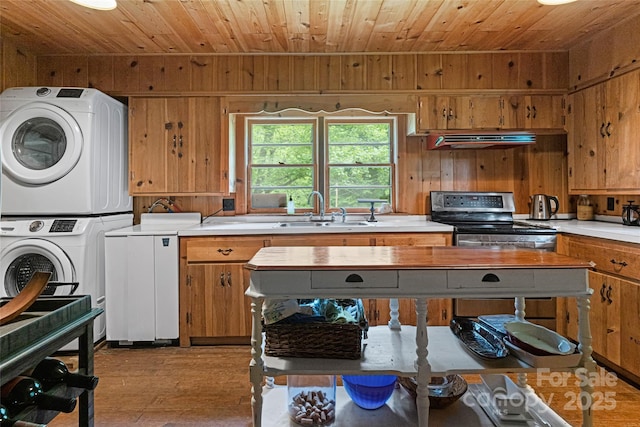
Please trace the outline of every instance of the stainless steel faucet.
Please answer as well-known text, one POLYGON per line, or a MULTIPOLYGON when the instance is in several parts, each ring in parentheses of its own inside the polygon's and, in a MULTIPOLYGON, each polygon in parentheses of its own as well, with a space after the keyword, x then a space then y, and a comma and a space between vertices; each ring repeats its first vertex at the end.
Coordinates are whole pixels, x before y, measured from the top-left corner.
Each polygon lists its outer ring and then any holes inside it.
POLYGON ((319 207, 320 220, 324 220, 324 198, 322 194, 320 192, 316 191, 312 191, 308 197, 308 202, 310 202, 313 196, 316 195, 318 196, 320 206, 319 207))

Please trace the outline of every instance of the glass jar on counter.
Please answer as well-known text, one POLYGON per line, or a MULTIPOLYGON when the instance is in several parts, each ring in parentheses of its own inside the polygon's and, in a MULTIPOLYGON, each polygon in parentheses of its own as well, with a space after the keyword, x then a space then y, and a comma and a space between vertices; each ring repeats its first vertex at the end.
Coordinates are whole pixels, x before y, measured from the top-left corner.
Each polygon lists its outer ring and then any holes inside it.
POLYGON ((306 426, 325 426, 330 425, 335 421, 336 407, 336 375, 288 375, 287 380, 288 398, 287 407, 290 419, 298 424, 306 426))
POLYGON ((594 211, 592 203, 590 197, 587 195, 580 195, 578 199, 577 208, 577 220, 594 220, 594 211))

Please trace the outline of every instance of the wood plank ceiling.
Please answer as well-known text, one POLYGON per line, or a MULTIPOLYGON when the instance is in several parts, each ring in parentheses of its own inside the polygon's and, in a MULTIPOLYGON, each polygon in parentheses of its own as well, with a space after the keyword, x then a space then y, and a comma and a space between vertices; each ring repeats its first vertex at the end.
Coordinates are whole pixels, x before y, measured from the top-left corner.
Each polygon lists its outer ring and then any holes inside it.
POLYGON ((270 53, 378 53, 517 50, 565 51, 596 34, 626 19, 640 14, 640 0, 580 0, 563 6, 542 6, 535 0, 118 0, 118 7, 111 11, 99 11, 85 8, 66 0, 0 0, 0 35, 32 53, 42 55, 79 54, 181 54, 234 53, 247 54, 270 53))

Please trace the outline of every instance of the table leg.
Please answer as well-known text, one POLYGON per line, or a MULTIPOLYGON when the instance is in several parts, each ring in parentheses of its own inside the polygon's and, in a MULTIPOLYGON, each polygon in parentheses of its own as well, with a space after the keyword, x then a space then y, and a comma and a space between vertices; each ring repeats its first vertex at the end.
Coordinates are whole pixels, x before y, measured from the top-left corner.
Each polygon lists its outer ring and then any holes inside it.
POLYGON ((253 421, 253 427, 261 427, 262 403, 263 405, 262 390, 262 384, 264 369, 264 362, 262 358, 262 335, 261 318, 262 298, 252 298, 251 306, 252 320, 251 352, 250 371, 250 380, 252 384, 252 395, 251 402, 253 421))
MULTIPOLYGON (((515 311, 515 317, 517 321, 524 321, 526 315, 525 310, 526 306, 525 297, 515 297, 515 303, 514 301, 515 311)), ((527 373, 519 373, 517 376, 517 385, 520 387, 527 387, 527 373)))
POLYGON ((416 340, 416 352, 417 356, 416 360, 417 378, 416 401, 418 416, 418 423, 419 427, 427 427, 429 420, 429 409, 428 386, 431 376, 431 370, 430 365, 427 359, 428 354, 427 317, 427 301, 423 299, 416 299, 416 313, 417 317, 416 340))
POLYGON ((389 300, 390 316, 390 320, 388 323, 389 328, 393 330, 401 330, 401 324, 399 320, 399 302, 397 298, 392 298, 389 300))
POLYGON ((580 383, 581 392, 580 397, 581 404, 587 403, 582 407, 583 417, 583 427, 592 427, 593 423, 592 418, 593 386, 590 380, 596 371, 596 364, 592 356, 592 338, 590 330, 589 314, 590 308, 590 296, 577 298, 579 330, 578 331, 579 349, 582 354, 580 365, 587 371, 580 383))
MULTIPOLYGON (((94 358, 93 335, 93 320, 83 327, 85 331, 78 337, 78 364, 79 370, 87 375, 94 375, 94 358)), ((78 420, 80 426, 94 427, 94 390, 85 390, 78 396, 78 420)))

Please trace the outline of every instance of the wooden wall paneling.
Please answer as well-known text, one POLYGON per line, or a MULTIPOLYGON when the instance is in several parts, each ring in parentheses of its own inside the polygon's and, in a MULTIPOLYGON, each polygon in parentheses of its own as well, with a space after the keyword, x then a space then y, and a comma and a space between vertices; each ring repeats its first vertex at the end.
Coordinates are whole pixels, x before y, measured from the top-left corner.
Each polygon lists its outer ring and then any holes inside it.
POLYGON ((567 89, 569 85, 569 79, 568 52, 545 52, 543 55, 543 87, 547 89, 567 89))
POLYGON ((435 89, 442 89, 442 77, 443 73, 442 60, 442 55, 438 54, 418 54, 416 57, 416 86, 414 89, 420 90, 435 89))
POLYGON ((516 213, 523 213, 528 214, 530 209, 529 201, 530 191, 530 185, 531 175, 530 170, 537 167, 537 165, 529 165, 529 154, 530 146, 514 148, 512 153, 513 159, 512 182, 512 190, 514 194, 514 200, 516 209, 516 213))
POLYGON ((17 87, 32 86, 36 85, 36 67, 37 61, 35 56, 30 54, 25 50, 18 47, 10 41, 0 38, 0 57, 2 65, 1 69, 0 92, 10 87, 17 87))
POLYGON ((463 69, 459 72, 466 74, 466 88, 473 89, 492 89, 492 76, 493 72, 492 69, 493 55, 488 53, 483 54, 471 54, 467 55, 467 65, 466 69, 463 69))
POLYGON ((397 160, 396 205, 394 208, 396 212, 424 214, 424 195, 422 189, 422 145, 419 137, 406 137, 406 120, 402 119, 398 121, 398 131, 400 136, 398 141, 397 154, 397 160))
MULTIPOLYGON (((268 57, 264 56, 243 56, 242 58, 241 81, 240 86, 244 88, 248 91, 265 91, 266 87, 267 65, 268 57)), ((226 88, 220 88, 218 89, 224 91, 226 88)))
POLYGON ((265 89, 268 91, 284 92, 292 90, 291 80, 292 76, 292 70, 290 56, 280 55, 282 56, 270 56, 266 57, 265 68, 266 72, 265 77, 265 89))
POLYGON ((108 92, 112 91, 116 88, 114 80, 115 75, 114 72, 114 60, 113 56, 88 56, 88 86, 91 87, 96 88, 104 92, 108 92))
POLYGON ((442 182, 443 169, 442 160, 443 157, 442 152, 434 150, 430 151, 423 149, 426 145, 426 141, 424 137, 420 137, 420 143, 419 145, 422 150, 422 168, 421 172, 422 190, 422 208, 426 214, 430 214, 430 191, 437 191, 443 189, 442 182))
POLYGON ((552 195, 558 197, 560 203, 559 212, 564 213, 572 211, 571 204, 568 195, 568 189, 566 151, 566 139, 565 135, 538 135, 536 144, 528 148, 529 181, 530 183, 529 194, 543 194, 552 195))
POLYGON ((116 86, 116 90, 123 93, 136 93, 139 89, 139 80, 140 68, 137 56, 116 56, 113 63, 114 71, 114 81, 116 86))
POLYGON ((319 58, 316 56, 311 56, 299 55, 291 57, 292 67, 292 90, 297 91, 314 91, 318 89, 319 58))
POLYGON ((442 89, 464 89, 467 83, 467 74, 466 72, 468 64, 468 55, 462 54, 443 54, 442 57, 443 72, 442 81, 442 89))
POLYGON ((476 168, 478 150, 451 150, 453 155, 454 162, 453 167, 453 180, 454 190, 463 190, 476 191, 479 185, 480 185, 477 174, 477 166, 476 168))
POLYGON ((138 69, 139 77, 138 81, 139 85, 137 91, 140 92, 162 92, 166 90, 165 81, 166 74, 165 69, 165 56, 157 55, 151 56, 139 56, 136 68, 138 69))
POLYGON ((492 53, 492 62, 491 87, 495 89, 505 89, 516 88, 518 83, 518 74, 520 59, 518 53, 514 52, 492 53))
POLYGON ((64 86, 63 63, 65 57, 59 56, 53 57, 39 57, 37 63, 37 73, 36 78, 39 86, 64 86))
POLYGON ((191 56, 189 60, 189 64, 191 88, 192 91, 212 92, 216 90, 215 85, 215 80, 214 78, 217 65, 217 57, 213 56, 191 56))
POLYGON ((476 191, 513 191, 513 185, 514 153, 512 149, 503 150, 497 149, 490 149, 488 150, 477 150, 476 153, 475 175, 478 183, 476 191))
POLYGON ((64 64, 63 75, 64 85, 74 87, 88 87, 88 58, 85 56, 69 56, 64 64))
POLYGON ((340 90, 342 85, 341 80, 342 66, 343 56, 332 56, 320 56, 318 59, 318 83, 320 91, 329 91, 340 90))
POLYGON ((245 89, 243 85, 245 81, 242 75, 243 74, 237 71, 242 69, 242 64, 243 56, 219 56, 217 63, 216 82, 215 87, 221 91, 228 91, 232 92, 235 91, 242 92, 244 89, 249 91, 252 89, 245 89))
POLYGON ((543 66, 542 54, 538 53, 527 53, 521 52, 519 55, 520 58, 519 63, 519 76, 516 88, 527 89, 541 89, 544 87, 543 66))
POLYGON ((366 77, 365 88, 369 90, 383 90, 387 91, 392 89, 393 84, 392 79, 392 59, 390 55, 366 55, 366 77))
POLYGON ((345 55, 342 62, 341 85, 341 90, 366 90, 366 80, 367 76, 366 69, 366 60, 365 55, 345 55))
POLYGON ((397 90, 416 90, 416 55, 392 55, 392 89, 397 90))
POLYGON ((246 156, 245 143, 247 138, 243 115, 238 114, 233 116, 230 125, 233 125, 233 133, 236 141, 235 148, 235 176, 231 176, 236 180, 231 186, 235 191, 235 207, 237 212, 247 212, 248 207, 248 203, 246 199, 246 195, 247 189, 246 184, 249 179, 246 166, 249 161, 246 156))
POLYGON ((166 55, 164 62, 164 76, 165 90, 167 91, 184 92, 192 90, 191 88, 190 57, 185 55, 166 55))

